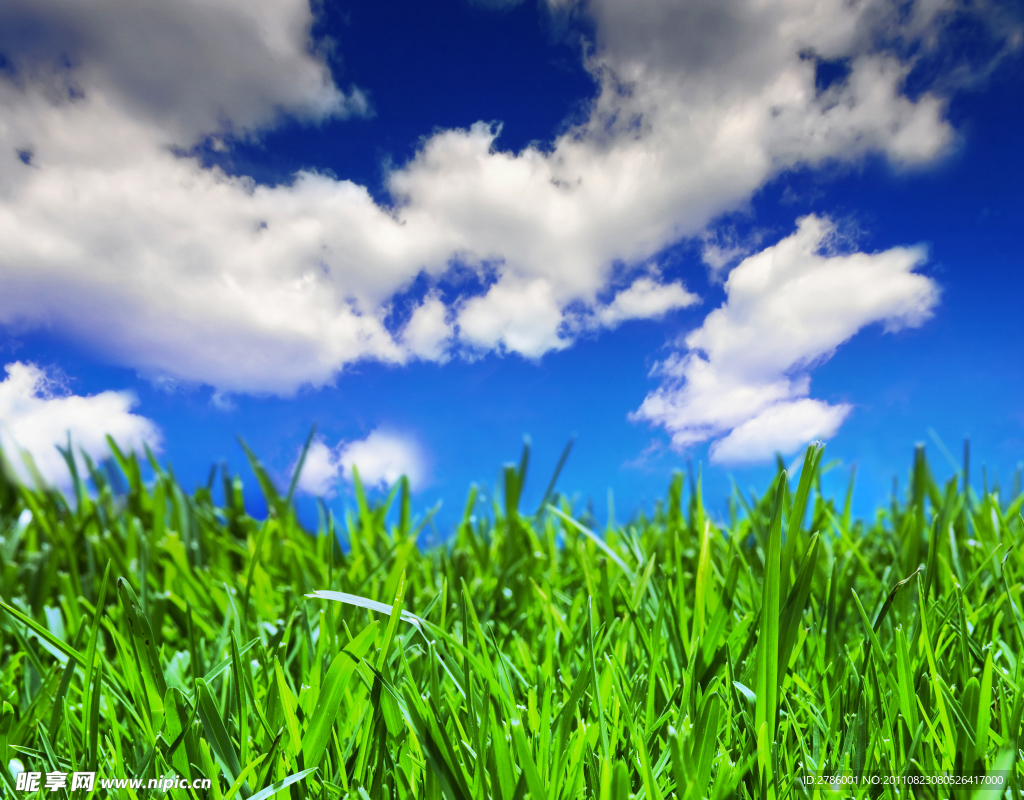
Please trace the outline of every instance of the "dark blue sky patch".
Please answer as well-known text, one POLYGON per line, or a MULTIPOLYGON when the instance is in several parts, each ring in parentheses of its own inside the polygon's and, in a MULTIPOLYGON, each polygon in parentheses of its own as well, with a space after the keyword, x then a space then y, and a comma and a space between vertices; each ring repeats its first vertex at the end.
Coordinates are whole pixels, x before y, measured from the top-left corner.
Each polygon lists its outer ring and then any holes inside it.
POLYGON ((385 326, 389 332, 395 335, 404 327, 411 317, 416 307, 420 305, 433 287, 433 282, 425 272, 420 272, 405 290, 394 295, 391 301, 389 313, 384 320, 385 326))
POLYGON ((817 59, 815 69, 815 89, 820 93, 826 92, 834 85, 842 85, 849 76, 851 69, 850 59, 817 59))
POLYGON ((496 13, 456 0, 384 0, 324 6, 316 30, 331 37, 331 69, 339 87, 356 86, 367 94, 373 111, 371 117, 329 120, 318 125, 289 120, 251 140, 228 139, 226 150, 216 149, 209 139, 191 151, 208 166, 216 164, 231 175, 249 175, 262 185, 287 184, 299 170, 314 168, 366 187, 379 204, 391 202, 384 182, 389 168, 402 166, 415 155, 423 139, 438 130, 469 127, 480 119, 502 123, 497 147, 514 152, 535 143, 544 148, 570 123, 585 118, 585 110, 598 88, 582 65, 580 43, 567 33, 553 37, 548 17, 530 2, 496 13))
POLYGON ((946 25, 940 31, 934 47, 919 47, 915 55, 914 66, 904 82, 903 90, 910 99, 916 100, 926 91, 948 93, 950 89, 971 91, 983 88, 996 68, 1003 66, 1015 71, 1019 70, 1021 59, 1021 35, 1024 18, 1019 4, 997 3, 992 6, 1000 12, 993 18, 982 19, 973 14, 957 11, 950 14, 946 25))

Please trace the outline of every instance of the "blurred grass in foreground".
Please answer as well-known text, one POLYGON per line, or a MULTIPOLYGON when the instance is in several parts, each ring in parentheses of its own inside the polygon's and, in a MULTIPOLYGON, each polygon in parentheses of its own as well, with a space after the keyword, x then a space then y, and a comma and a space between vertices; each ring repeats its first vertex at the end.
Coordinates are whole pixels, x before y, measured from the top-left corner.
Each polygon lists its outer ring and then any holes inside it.
MULTIPOLYGON (((112 777, 209 776, 210 791, 169 790, 172 799, 261 800, 277 792, 301 798, 508 800, 723 798, 974 796, 971 790, 912 784, 804 786, 801 776, 878 774, 911 780, 933 774, 1004 775, 1009 796, 1021 797, 1022 642, 1022 495, 969 489, 964 474, 938 486, 919 447, 907 494, 869 521, 853 521, 849 494, 839 503, 820 494, 821 446, 809 447, 798 481, 782 471, 762 498, 735 496, 728 523, 707 516, 699 488, 677 475, 653 517, 606 530, 589 530, 551 489, 536 515, 518 509, 529 456, 504 472, 503 498, 490 519, 474 518, 475 488, 456 534, 446 546, 421 552, 404 480, 381 505, 370 504, 356 480, 357 511, 341 525, 348 552, 336 546, 335 520, 326 514, 315 536, 298 525, 289 491, 281 495, 251 453, 251 463, 270 510, 264 522, 246 515, 240 478, 224 475, 225 506, 216 506, 207 487, 189 494, 155 462, 147 485, 135 457, 113 451, 126 488, 115 492, 108 473, 88 464, 91 492, 75 474, 74 500, 0 476, 0 762, 42 772, 88 770, 112 777)), ((134 800, 163 791, 120 789, 109 794, 134 800)), ((11 771, 1 770, 6 793, 17 796, 11 771)))

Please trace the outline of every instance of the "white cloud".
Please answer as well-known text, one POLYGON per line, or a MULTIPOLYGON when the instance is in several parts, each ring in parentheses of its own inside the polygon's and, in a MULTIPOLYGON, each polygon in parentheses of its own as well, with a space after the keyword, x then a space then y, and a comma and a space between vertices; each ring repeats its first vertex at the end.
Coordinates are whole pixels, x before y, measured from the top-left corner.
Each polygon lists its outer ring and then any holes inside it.
POLYGON ((309 3, 274 0, 179 0, 141 5, 133 0, 94 0, 86 6, 57 0, 6 0, 0 8, 0 49, 26 85, 38 89, 48 83, 53 101, 72 90, 88 101, 103 98, 111 112, 147 120, 159 126, 163 145, 187 146, 200 136, 246 132, 273 123, 283 112, 314 121, 329 116, 367 113, 366 95, 356 89, 346 95, 336 87, 323 57, 309 51, 312 19, 309 3))
POLYGON ((130 412, 137 400, 128 392, 105 391, 92 396, 80 396, 60 392, 61 386, 42 369, 32 364, 15 362, 5 366, 6 378, 0 382, 0 444, 19 477, 26 481, 30 478, 20 455, 21 450, 28 451, 42 475, 49 483, 63 487, 70 486, 70 472, 57 447, 67 447, 69 434, 81 475, 85 474, 79 453, 84 450, 94 462, 110 456, 105 436, 109 434, 124 450, 142 450, 144 444, 159 450, 160 434, 155 424, 146 418, 130 412))
POLYGON ((827 219, 809 215, 800 220, 795 233, 743 261, 731 272, 725 284, 726 302, 707 316, 701 326, 685 337, 685 350, 674 354, 657 368, 663 384, 648 395, 632 417, 662 426, 671 434, 674 447, 681 448, 727 434, 711 448, 714 461, 755 461, 776 449, 788 452, 814 438, 833 435, 851 408, 807 399, 810 389, 809 368, 831 357, 835 349, 867 325, 881 323, 887 332, 920 325, 931 315, 940 295, 934 281, 915 271, 927 257, 921 247, 899 247, 876 253, 837 253, 837 227, 827 219))
POLYGON ((484 295, 470 299, 463 307, 458 317, 461 339, 475 349, 487 350, 504 346, 527 357, 537 358, 548 351, 567 347, 571 343, 560 334, 563 314, 549 281, 543 278, 524 281, 505 278, 484 295))
POLYGON ((452 342, 453 334, 453 327, 447 320, 447 308, 437 294, 428 294, 420 305, 416 307, 402 331, 401 341, 410 353, 424 360, 447 361, 447 351, 452 342))
POLYGON ((421 447, 413 438, 385 429, 373 430, 365 439, 341 443, 332 448, 321 440, 314 441, 309 449, 298 486, 301 491, 320 496, 330 495, 342 478, 352 483, 354 465, 358 471, 361 481, 365 486, 386 488, 397 482, 403 475, 407 477, 412 489, 421 489, 427 477, 427 461, 421 447))
POLYGON ((368 486, 391 486, 404 475, 408 478, 411 488, 421 488, 426 478, 426 460, 421 448, 413 439, 387 430, 377 429, 364 439, 344 444, 339 451, 338 460, 345 470, 346 476, 351 479, 353 465, 357 468, 362 482, 368 486))
MULTIPOLYGON (((572 344, 581 313, 617 321, 639 309, 640 289, 604 311, 598 299, 625 270, 642 282, 651 256, 682 237, 699 235, 715 216, 744 202, 767 180, 789 168, 881 153, 897 166, 925 163, 945 152, 955 135, 944 117, 944 97, 926 92, 912 99, 901 93, 915 41, 929 46, 942 14, 896 14, 886 0, 845 3, 816 0, 593 0, 584 7, 597 23, 598 44, 586 61, 600 92, 587 119, 545 147, 501 152, 496 128, 483 124, 431 135, 413 160, 388 175, 394 206, 379 206, 363 186, 308 170, 273 188, 230 176, 179 153, 208 136, 256 136, 283 114, 312 120, 367 111, 365 96, 335 87, 323 56, 309 49, 312 18, 307 0, 164 0, 160 5, 101 0, 84 12, 55 0, 17 0, 0 10, 0 48, 15 64, 17 79, 0 78, 0 241, 0 325, 54 328, 149 377, 210 384, 224 392, 292 393, 304 384, 325 385, 345 366, 365 357, 398 364, 496 348, 534 358, 572 344), (433 282, 456 263, 495 279, 484 296, 457 298, 444 310, 431 294, 401 332, 384 325, 392 298, 422 275, 433 282), (821 93, 815 87, 815 58, 849 59, 850 76, 821 93)), ((657 292, 678 307, 689 292, 678 282, 657 292)))
POLYGON ((701 259, 709 266, 712 279, 722 279, 728 270, 757 248, 768 231, 756 229, 742 236, 732 225, 720 225, 715 229, 705 231, 701 237, 701 259))
POLYGON ((712 444, 710 448, 711 461, 717 463, 748 463, 769 460, 776 452, 791 453, 815 439, 826 439, 832 437, 852 409, 848 404, 830 405, 822 401, 806 398, 797 400, 778 402, 736 427, 727 435, 712 444))
POLYGON ((698 296, 686 290, 681 282, 660 284, 648 277, 642 277, 635 280, 632 285, 616 294, 609 305, 598 310, 595 316, 604 327, 614 327, 624 321, 632 319, 658 319, 673 310, 689 307, 699 302, 698 296))
POLYGON ((317 496, 330 496, 334 491, 335 486, 339 480, 341 468, 338 462, 336 453, 322 440, 317 439, 312 442, 307 452, 297 486, 298 491, 317 496))

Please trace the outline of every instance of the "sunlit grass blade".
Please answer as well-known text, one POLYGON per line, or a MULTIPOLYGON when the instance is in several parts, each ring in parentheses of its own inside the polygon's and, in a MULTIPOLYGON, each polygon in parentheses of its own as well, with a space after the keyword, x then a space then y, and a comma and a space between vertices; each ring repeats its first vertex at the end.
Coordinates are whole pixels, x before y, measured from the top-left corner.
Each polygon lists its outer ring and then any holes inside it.
POLYGON ((824 451, 824 443, 814 442, 808 446, 804 456, 798 488, 789 513, 787 532, 780 567, 783 591, 788 588, 790 579, 790 567, 793 561, 809 497, 824 451))
POLYGON ((344 695, 356 667, 376 638, 378 625, 375 621, 368 626, 334 658, 322 683, 316 705, 303 737, 301 748, 307 765, 314 767, 318 766, 330 740, 330 734, 336 718, 343 706, 344 695))
POLYGON ((279 792, 297 783, 316 771, 314 768, 308 768, 287 777, 271 785, 252 795, 248 800, 264 800, 275 795, 279 792))

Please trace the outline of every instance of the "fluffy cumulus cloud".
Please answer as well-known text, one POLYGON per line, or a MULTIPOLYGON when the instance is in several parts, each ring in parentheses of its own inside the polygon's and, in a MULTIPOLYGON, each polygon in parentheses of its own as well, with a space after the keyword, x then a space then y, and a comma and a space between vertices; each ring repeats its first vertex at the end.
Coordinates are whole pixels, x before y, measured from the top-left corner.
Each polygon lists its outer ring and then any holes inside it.
POLYGON ((927 257, 922 247, 899 247, 876 253, 841 252, 842 241, 832 221, 810 215, 800 220, 796 232, 738 264, 725 281, 726 302, 707 316, 701 326, 685 337, 684 348, 656 367, 663 384, 648 395, 633 417, 665 427, 678 449, 716 438, 710 452, 713 461, 734 463, 764 459, 776 451, 789 452, 812 439, 832 436, 851 409, 847 404, 832 405, 810 397, 809 368, 829 358, 839 346, 867 325, 879 323, 889 332, 920 325, 932 314, 940 295, 934 281, 917 271, 927 257))
POLYGON ((648 277, 641 277, 634 281, 632 285, 616 294, 611 303, 599 310, 596 316, 601 324, 608 327, 614 327, 624 320, 633 319, 655 319, 663 316, 671 310, 689 307, 699 302, 699 297, 689 291, 679 282, 660 284, 648 277))
POLYGON ((73 450, 79 458, 79 469, 85 471, 79 456, 84 451, 94 462, 110 456, 106 438, 108 434, 125 450, 141 450, 145 444, 157 450, 161 439, 158 428, 147 418, 131 413, 136 401, 132 394, 108 390, 88 397, 67 393, 59 382, 38 366, 15 361, 5 367, 6 376, 0 383, 0 442, 9 463, 22 480, 31 479, 21 452, 27 452, 46 482, 63 487, 70 485, 70 471, 58 447, 67 448, 69 437, 73 450))
POLYGON ((363 484, 372 487, 388 488, 405 475, 414 490, 422 487, 427 477, 426 456, 415 438, 385 429, 376 429, 363 439, 340 443, 332 448, 321 439, 311 443, 297 487, 308 494, 326 496, 333 494, 340 480, 353 481, 355 468, 363 484))
POLYGON ((789 168, 880 153, 898 167, 922 164, 945 152, 954 138, 941 93, 904 94, 902 86, 915 61, 937 40, 953 0, 896 6, 885 0, 852 3, 811 0, 598 0, 551 3, 558 13, 584 13, 596 22, 597 40, 585 61, 598 87, 588 118, 542 148, 502 151, 497 128, 486 124, 434 133, 410 162, 389 172, 390 205, 379 205, 363 186, 310 169, 277 186, 264 186, 205 167, 189 152, 200 141, 228 147, 233 137, 257 137, 284 114, 312 121, 371 112, 359 88, 338 88, 311 35, 313 19, 307 0, 165 0, 159 4, 101 0, 84 9, 56 0, 12 0, 0 6, 0 49, 9 61, 0 78, 0 324, 19 331, 47 325, 150 377, 209 384, 224 392, 292 393, 304 384, 323 385, 347 365, 365 357, 396 364, 498 350, 534 357, 569 346, 578 335, 693 304, 691 292, 650 266, 661 248, 701 232, 713 217, 742 203, 768 179, 789 168), (424 277, 429 285, 454 268, 478 270, 487 292, 442 301, 432 288, 400 331, 387 324, 393 297, 424 277), (843 61, 849 73, 823 90, 815 81, 818 63, 843 61), (631 286, 604 304, 612 285, 625 279, 631 286))
MULTIPOLYGON (((158 124, 165 146, 187 146, 199 137, 249 131, 273 123, 282 112, 315 120, 330 115, 366 114, 369 109, 367 99, 357 87, 346 93, 337 88, 324 60, 310 53, 311 10, 308 3, 267 0, 175 0, 141 5, 131 0, 98 0, 85 6, 60 0, 6 0, 0 10, 0 49, 13 68, 15 86, 36 95, 48 89, 49 105, 60 107, 62 101, 75 99, 108 103, 108 112, 158 124)), ((107 151, 114 157, 118 151, 111 145, 107 151)))
POLYGON ((436 293, 427 295, 421 304, 417 306, 403 330, 400 341, 411 354, 424 360, 447 361, 447 352, 453 336, 452 326, 448 320, 448 310, 436 293))
POLYGON ((835 433, 852 408, 847 404, 830 405, 822 401, 809 398, 803 398, 787 402, 774 403, 752 418, 740 424, 724 437, 713 443, 710 449, 711 460, 718 463, 740 464, 762 461, 770 458, 777 452, 790 453, 815 439, 827 439, 835 433))
POLYGON ((337 455, 323 440, 317 439, 311 443, 302 466, 297 488, 304 493, 322 497, 332 495, 340 478, 341 467, 337 459, 337 455))

